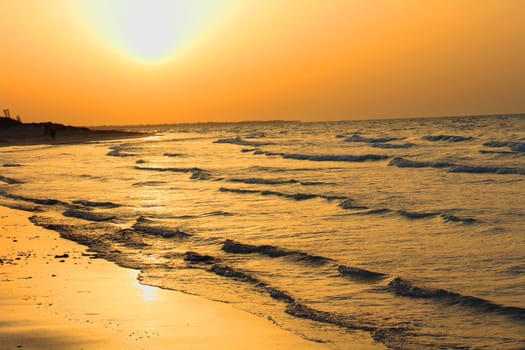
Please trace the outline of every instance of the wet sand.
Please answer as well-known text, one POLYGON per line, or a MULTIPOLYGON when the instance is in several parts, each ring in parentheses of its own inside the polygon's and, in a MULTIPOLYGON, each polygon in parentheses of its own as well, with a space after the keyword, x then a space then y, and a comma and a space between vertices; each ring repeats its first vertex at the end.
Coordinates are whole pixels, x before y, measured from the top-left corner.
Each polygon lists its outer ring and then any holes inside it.
MULTIPOLYGON (((29 213, 0 207, 0 349, 274 349, 326 349, 328 345, 308 341, 275 325, 269 321, 236 309, 229 305, 173 291, 140 285, 136 279, 138 271, 119 267, 107 261, 95 258, 82 245, 62 239, 57 233, 33 225, 28 221, 29 213)), ((367 343, 362 343, 349 348, 367 348, 367 343)))

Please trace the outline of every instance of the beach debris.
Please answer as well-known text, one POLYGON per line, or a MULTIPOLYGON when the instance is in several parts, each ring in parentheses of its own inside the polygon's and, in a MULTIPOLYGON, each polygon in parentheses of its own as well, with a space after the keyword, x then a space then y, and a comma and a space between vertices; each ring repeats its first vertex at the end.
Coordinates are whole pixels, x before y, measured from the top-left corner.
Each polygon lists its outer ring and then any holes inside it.
POLYGON ((69 254, 67 253, 65 253, 61 255, 55 255, 54 258, 56 259, 60 259, 69 258, 69 254))

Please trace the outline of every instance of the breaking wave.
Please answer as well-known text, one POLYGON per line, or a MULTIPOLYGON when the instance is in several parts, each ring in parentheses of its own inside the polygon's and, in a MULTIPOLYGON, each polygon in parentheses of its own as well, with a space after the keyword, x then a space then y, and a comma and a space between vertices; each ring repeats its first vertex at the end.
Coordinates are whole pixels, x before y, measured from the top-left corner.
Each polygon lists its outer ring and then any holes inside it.
POLYGON ((0 181, 5 183, 8 184, 21 184, 25 182, 21 181, 11 178, 3 176, 0 175, 0 181))
POLYGON ((236 189, 222 187, 218 190, 221 192, 228 192, 242 194, 257 194, 265 196, 274 196, 281 197, 294 200, 296 201, 300 201, 318 198, 325 199, 329 201, 346 199, 346 197, 340 196, 334 196, 303 193, 289 194, 275 191, 263 190, 236 189))
POLYGON ((10 199, 23 201, 41 205, 50 205, 48 206, 57 205, 66 205, 67 203, 54 199, 45 199, 33 198, 17 195, 11 194, 4 191, 0 191, 0 196, 10 199))
POLYGON ((356 204, 354 200, 349 198, 344 198, 346 199, 341 200, 338 206, 346 210, 351 210, 368 209, 368 207, 356 204))
POLYGON ((371 138, 363 137, 358 134, 354 134, 344 139, 345 142, 350 142, 371 143, 385 143, 393 141, 405 139, 403 138, 391 137, 371 138))
POLYGON ((518 168, 502 167, 492 167, 476 166, 456 165, 449 170, 449 172, 456 173, 465 173, 488 174, 510 174, 525 175, 525 169, 518 168))
POLYGON ((294 179, 274 179, 252 178, 232 178, 227 180, 229 182, 240 183, 251 184, 274 185, 298 184, 305 186, 323 185, 327 183, 314 181, 310 182, 301 181, 294 179))
POLYGON ((406 149, 411 148, 417 146, 416 144, 412 143, 397 144, 383 143, 374 143, 370 146, 377 148, 388 149, 406 149))
POLYGON ((431 162, 415 161, 407 159, 400 157, 395 157, 389 162, 388 166, 396 166, 400 168, 442 168, 451 167, 455 165, 447 162, 431 162))
POLYGON ((266 283, 251 275, 247 273, 237 269, 232 268, 228 266, 218 264, 214 264, 208 271, 224 277, 230 278, 242 282, 249 283, 255 285, 257 289, 261 292, 266 292, 271 298, 288 303, 292 303, 295 299, 286 293, 276 288, 272 287, 266 283))
POLYGON ((415 286, 410 282, 396 276, 388 285, 388 289, 400 296, 415 298, 431 299, 439 301, 449 305, 458 305, 473 308, 480 311, 495 313, 511 316, 521 320, 525 320, 525 309, 518 307, 503 306, 478 297, 468 296, 442 289, 434 289, 415 286))
POLYGON ((525 143, 520 142, 504 141, 488 141, 483 144, 483 146, 490 147, 498 148, 505 147, 510 148, 512 151, 517 152, 525 152, 525 143))
POLYGON ((438 212, 411 212, 403 210, 399 210, 398 212, 400 215, 409 219, 422 219, 434 217, 435 217, 441 214, 438 212))
POLYGON ((275 152, 271 152, 267 151, 258 150, 254 152, 254 156, 255 155, 278 156, 284 159, 302 160, 322 162, 324 161, 331 162, 354 162, 377 161, 384 160, 390 158, 385 155, 370 154, 360 155, 317 155, 295 154, 291 154, 275 152))
POLYGON ((143 217, 139 217, 136 222, 132 227, 133 230, 144 234, 158 236, 164 238, 182 238, 180 239, 188 238, 193 235, 182 231, 177 228, 175 228, 164 226, 143 217))
POLYGON ((389 166, 396 166, 400 168, 449 168, 448 172, 455 173, 467 173, 490 174, 512 174, 525 175, 525 169, 520 168, 502 167, 493 167, 477 166, 461 165, 445 162, 427 162, 410 160, 400 157, 396 157, 389 162, 389 166))
POLYGON ((106 154, 107 156, 120 157, 134 157, 138 155, 139 154, 134 153, 130 153, 125 151, 125 150, 126 149, 121 146, 114 146, 109 148, 112 150, 110 151, 106 154))
POLYGON ((211 178, 211 174, 204 170, 196 167, 190 168, 173 168, 151 167, 147 167, 135 166, 135 169, 139 170, 150 171, 165 172, 188 173, 192 173, 190 178, 193 179, 203 180, 207 180, 211 178))
POLYGON ((240 254, 249 254, 258 253, 273 258, 288 256, 293 256, 298 261, 312 263, 316 264, 316 265, 328 263, 332 261, 331 259, 306 253, 301 251, 290 250, 270 245, 254 245, 246 244, 227 239, 223 245, 222 250, 229 253, 240 254))
POLYGON ((77 204, 83 206, 90 207, 94 207, 108 209, 112 209, 120 207, 122 205, 111 202, 100 202, 85 200, 76 200, 72 203, 77 204))
POLYGON ((424 136, 423 139, 429 141, 439 141, 454 142, 458 142, 469 141, 474 139, 473 137, 469 137, 450 135, 427 135, 429 136, 424 136))
POLYGON ((77 218, 88 221, 98 222, 102 222, 113 221, 117 216, 103 213, 99 213, 90 211, 74 209, 68 209, 62 213, 67 217, 72 217, 77 218))
POLYGON ((369 281, 380 280, 385 278, 388 276, 385 274, 371 271, 359 268, 341 265, 337 267, 341 276, 348 277, 352 279, 362 280, 369 281))
MULTIPOLYGON (((381 215, 395 213, 407 219, 414 220, 434 218, 439 217, 446 223, 454 223, 473 224, 479 222, 476 219, 467 217, 460 217, 449 213, 445 211, 416 212, 404 210, 394 210, 386 208, 381 208, 377 209, 372 209, 359 211, 351 214, 356 215, 381 215)), ((356 210, 367 209, 369 208, 365 206, 356 205, 352 199, 348 199, 339 203, 339 206, 344 209, 356 210)))
POLYGON ((273 143, 267 142, 251 141, 245 140, 240 137, 235 137, 237 138, 229 138, 219 139, 213 142, 215 143, 232 144, 244 146, 257 147, 268 145, 270 145, 273 143))
POLYGON ((138 182, 133 184, 132 186, 136 187, 153 186, 160 186, 168 183, 169 182, 161 181, 147 181, 143 182, 138 182))

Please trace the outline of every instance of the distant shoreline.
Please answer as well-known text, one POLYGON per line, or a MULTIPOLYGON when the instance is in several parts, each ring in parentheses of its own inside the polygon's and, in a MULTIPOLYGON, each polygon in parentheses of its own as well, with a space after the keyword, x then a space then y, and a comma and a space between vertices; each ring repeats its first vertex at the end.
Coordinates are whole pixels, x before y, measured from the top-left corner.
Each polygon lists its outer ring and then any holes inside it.
POLYGON ((141 124, 111 125, 94 125, 89 127, 93 129, 104 130, 114 128, 124 128, 129 129, 145 127, 183 126, 191 126, 196 125, 200 126, 213 125, 226 125, 249 124, 265 124, 280 123, 284 124, 319 123, 359 122, 368 121, 382 121, 405 120, 428 119, 428 120, 437 119, 466 118, 479 118, 502 117, 525 117, 525 112, 521 113, 479 114, 451 115, 427 116, 417 116, 395 117, 390 118, 382 117, 376 117, 352 119, 309 120, 302 120, 298 119, 288 120, 275 119, 269 120, 252 120, 230 121, 211 121, 189 122, 184 122, 141 124))
POLYGON ((115 130, 93 129, 82 127, 76 127, 53 123, 49 122, 45 123, 23 123, 13 119, 5 117, 0 117, 0 147, 28 145, 53 144, 72 144, 115 139, 142 137, 153 135, 149 133, 115 130))

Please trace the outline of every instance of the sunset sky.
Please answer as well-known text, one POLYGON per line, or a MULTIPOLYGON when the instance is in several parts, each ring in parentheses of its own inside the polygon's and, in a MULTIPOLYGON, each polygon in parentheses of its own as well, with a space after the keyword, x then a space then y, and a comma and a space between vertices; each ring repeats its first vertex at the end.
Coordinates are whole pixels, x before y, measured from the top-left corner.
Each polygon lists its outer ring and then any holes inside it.
POLYGON ((525 113, 525 0, 181 0, 0 0, 0 107, 7 108, 27 122, 48 120, 73 125, 112 125, 272 119, 312 120, 330 120, 511 113, 525 113))

